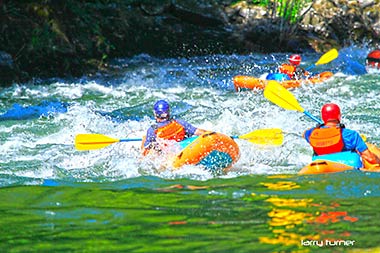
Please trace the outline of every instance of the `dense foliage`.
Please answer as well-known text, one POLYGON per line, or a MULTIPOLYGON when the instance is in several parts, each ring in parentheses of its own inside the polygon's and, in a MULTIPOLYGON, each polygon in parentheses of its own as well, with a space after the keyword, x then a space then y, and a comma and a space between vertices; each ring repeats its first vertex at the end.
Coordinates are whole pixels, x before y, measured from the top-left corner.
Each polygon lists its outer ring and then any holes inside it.
POLYGON ((290 23, 294 23, 296 22, 300 19, 301 13, 302 8, 308 3, 313 2, 310 0, 261 0, 252 0, 252 3, 258 5, 265 7, 273 15, 283 18, 283 19, 292 22, 290 23))

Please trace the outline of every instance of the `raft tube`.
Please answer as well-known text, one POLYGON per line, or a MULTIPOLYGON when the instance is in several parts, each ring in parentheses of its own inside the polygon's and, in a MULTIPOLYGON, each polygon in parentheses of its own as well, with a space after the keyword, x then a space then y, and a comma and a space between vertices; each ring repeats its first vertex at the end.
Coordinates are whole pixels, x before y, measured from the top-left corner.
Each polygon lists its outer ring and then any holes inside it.
MULTIPOLYGON (((327 155, 315 156, 312 158, 313 162, 309 164, 300 170, 299 174, 311 174, 334 173, 349 170, 353 170, 358 169, 362 171, 380 172, 380 164, 371 164, 365 161, 363 163, 360 155, 355 152, 347 151, 327 155)), ((367 143, 368 149, 376 155, 380 157, 380 149, 373 144, 367 143)))
POLYGON ((236 142, 230 137, 220 133, 214 132, 208 132, 190 141, 190 143, 182 149, 180 153, 176 155, 173 161, 173 168, 179 168, 185 165, 202 165, 208 170, 214 173, 219 173, 228 171, 234 163, 236 163, 240 156, 240 151, 236 142))
MULTIPOLYGON (((239 75, 234 77, 233 81, 234 85, 236 91, 248 90, 259 89, 264 89, 269 81, 269 80, 262 79, 250 76, 247 76, 239 75)), ((312 77, 308 79, 292 80, 286 80, 279 82, 282 86, 288 89, 293 88, 299 87, 304 84, 315 84, 324 82, 324 81, 333 76, 333 72, 323 72, 319 74, 312 77)))

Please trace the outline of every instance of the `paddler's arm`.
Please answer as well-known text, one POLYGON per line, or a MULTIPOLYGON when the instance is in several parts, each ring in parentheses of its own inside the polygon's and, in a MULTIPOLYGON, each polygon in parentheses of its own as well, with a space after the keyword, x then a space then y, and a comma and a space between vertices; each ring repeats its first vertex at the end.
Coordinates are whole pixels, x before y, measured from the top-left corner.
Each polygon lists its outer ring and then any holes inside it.
POLYGON ((146 155, 152 150, 159 151, 158 143, 156 141, 156 134, 155 134, 153 129, 150 127, 147 131, 147 133, 143 140, 142 150, 142 154, 145 156, 146 155))
POLYGON ((309 139, 312 132, 315 128, 312 128, 305 130, 302 136, 309 144, 309 139))
POLYGON ((184 127, 188 137, 190 137, 194 135, 198 136, 203 134, 203 133, 207 132, 206 130, 194 127, 194 126, 186 121, 181 119, 177 119, 177 122, 181 124, 184 127))
POLYGON ((306 78, 306 79, 311 75, 310 72, 309 72, 304 69, 300 67, 297 67, 296 72, 295 70, 295 75, 299 78, 306 78))
POLYGON ((351 131, 352 135, 351 134, 351 138, 353 138, 353 143, 355 144, 355 148, 359 153, 361 155, 362 159, 364 159, 370 163, 373 164, 379 164, 380 162, 380 158, 370 151, 367 145, 364 141, 362 137, 355 131, 351 131))
POLYGON ((195 132, 193 132, 195 133, 193 134, 198 136, 203 134, 207 132, 207 131, 203 129, 197 128, 195 132))
POLYGON ((380 158, 378 157, 374 154, 368 149, 366 149, 366 150, 360 153, 361 157, 367 161, 368 162, 372 164, 380 164, 380 158))

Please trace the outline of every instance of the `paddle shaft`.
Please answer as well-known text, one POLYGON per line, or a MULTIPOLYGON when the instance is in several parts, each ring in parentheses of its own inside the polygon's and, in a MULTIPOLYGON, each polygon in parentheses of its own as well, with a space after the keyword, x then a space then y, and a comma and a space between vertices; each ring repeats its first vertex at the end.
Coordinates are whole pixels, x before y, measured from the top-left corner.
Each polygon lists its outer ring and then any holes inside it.
MULTIPOLYGON (((131 138, 129 139, 119 139, 119 142, 127 142, 138 141, 142 141, 142 138, 131 138)), ((239 139, 239 136, 229 136, 234 139, 239 139)))
MULTIPOLYGON (((138 141, 142 141, 142 138, 131 138, 127 139, 119 139, 118 143, 119 142, 127 142, 138 141)), ((239 139, 239 136, 229 136, 234 139, 239 139)))
POLYGON ((304 111, 303 113, 310 118, 320 124, 323 124, 323 121, 314 116, 307 111, 304 111))
MULTIPOLYGON (((128 139, 119 139, 119 142, 125 142, 138 141, 142 141, 142 138, 130 138, 128 139)), ((231 138, 236 139, 241 139, 241 137, 236 135, 232 136, 230 136, 231 138)), ((316 118, 314 117, 313 119, 319 122, 321 122, 316 118)), ((313 116, 309 114, 311 118, 312 116, 313 118, 313 116)), ((268 130, 270 130, 269 128, 268 130)))
POLYGON ((127 142, 138 141, 142 141, 142 138, 129 138, 127 139, 119 139, 119 142, 127 142))
POLYGON ((314 64, 306 68, 304 69, 309 72, 311 70, 317 65, 314 64))
MULTIPOLYGON (((131 138, 117 139, 107 136, 100 134, 78 134, 75 138, 75 145, 76 149, 81 150, 91 150, 103 148, 114 143, 122 142, 126 142, 141 141, 144 139, 140 138, 131 138)), ((260 144, 264 144, 268 143, 268 145, 281 145, 283 140, 283 136, 281 130, 282 129, 259 129, 243 135, 239 136, 231 136, 231 138, 236 139, 244 139, 250 142, 260 144)))

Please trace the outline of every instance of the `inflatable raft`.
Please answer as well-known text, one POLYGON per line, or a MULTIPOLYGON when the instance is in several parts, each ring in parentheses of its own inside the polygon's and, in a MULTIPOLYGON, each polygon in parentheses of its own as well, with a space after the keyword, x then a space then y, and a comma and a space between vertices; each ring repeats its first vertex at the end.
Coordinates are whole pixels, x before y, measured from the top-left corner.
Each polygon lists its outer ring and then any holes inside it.
MULTIPOLYGON (((236 91, 247 90, 260 89, 264 89, 266 86, 269 80, 262 79, 254 77, 248 76, 238 75, 240 76, 235 76, 233 80, 234 86, 236 91)), ((333 76, 333 72, 323 72, 317 75, 316 75, 311 78, 307 79, 293 80, 285 80, 280 82, 280 84, 284 87, 288 89, 291 88, 295 88, 300 86, 303 84, 315 84, 324 82, 324 81, 333 76)))
POLYGON ((228 171, 232 166, 233 164, 237 162, 240 156, 240 151, 236 142, 229 136, 215 132, 207 132, 201 135, 189 138, 179 143, 181 151, 175 154, 171 159, 173 168, 178 169, 185 165, 198 165, 202 166, 207 170, 217 174, 228 171))
MULTIPOLYGON (((332 154, 317 156, 312 157, 313 162, 309 164, 300 170, 299 174, 313 174, 332 173, 344 171, 349 170, 353 170, 357 169, 363 171, 380 172, 380 164, 371 164, 365 161, 363 163, 360 155, 355 152, 347 151, 332 154)), ((367 143, 369 150, 375 154, 380 157, 380 149, 373 144, 367 143)))

